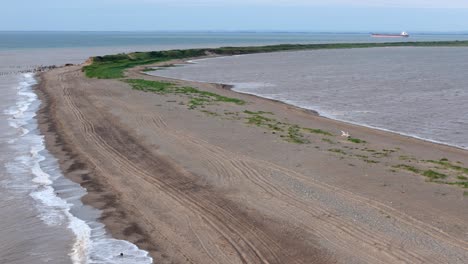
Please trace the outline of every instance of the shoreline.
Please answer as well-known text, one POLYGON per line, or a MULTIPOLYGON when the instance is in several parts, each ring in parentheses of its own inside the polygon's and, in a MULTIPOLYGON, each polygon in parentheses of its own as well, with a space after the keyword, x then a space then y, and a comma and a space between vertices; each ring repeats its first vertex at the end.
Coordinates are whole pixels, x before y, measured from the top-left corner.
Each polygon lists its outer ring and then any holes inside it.
MULTIPOLYGON (((203 254, 197 251, 197 244, 189 243, 191 249, 180 249, 186 253, 182 253, 168 248, 178 241, 169 242, 165 241, 164 243, 153 234, 148 233, 148 229, 151 225, 151 221, 147 220, 142 224, 138 216, 141 212, 133 216, 129 212, 133 213, 138 212, 138 207, 129 211, 135 204, 129 207, 125 201, 131 198, 125 196, 122 187, 117 184, 108 184, 113 179, 106 177, 102 178, 103 172, 99 169, 89 165, 93 163, 95 167, 99 164, 92 160, 97 154, 83 152, 84 148, 77 148, 76 142, 84 142, 76 138, 78 134, 72 131, 73 128, 63 127, 65 119, 57 117, 57 99, 51 99, 60 95, 53 93, 45 88, 45 82, 41 81, 40 86, 36 89, 44 105, 38 113, 38 121, 41 131, 45 136, 47 148, 60 160, 61 169, 67 177, 80 184, 88 190, 88 194, 83 198, 83 202, 103 211, 103 223, 105 223, 106 227, 114 237, 127 240, 148 251, 155 261, 165 259, 164 255, 181 260, 182 262, 183 257, 194 260, 194 262, 199 263, 195 260, 202 258, 203 254), (104 197, 106 198, 104 204, 102 198, 104 197), (186 257, 189 253, 190 258, 186 257), (115 201, 123 201, 121 203, 115 201), (90 157, 87 160, 86 156, 90 157)), ((308 110, 279 101, 276 101, 254 95, 241 93, 227 89, 221 84, 195 83, 178 80, 174 82, 185 84, 189 84, 193 86, 205 88, 210 91, 215 91, 223 95, 227 95, 239 98, 244 98, 249 102, 248 106, 252 108, 265 107, 278 110, 281 109, 285 111, 285 115, 289 118, 303 122, 311 122, 318 123, 322 126, 329 127, 344 127, 345 129, 352 130, 352 134, 365 135, 367 140, 383 137, 387 141, 391 142, 395 141, 402 142, 397 145, 404 149, 407 143, 411 145, 408 147, 424 154, 420 149, 424 150, 428 148, 434 148, 437 152, 448 154, 451 161, 453 157, 464 157, 467 153, 465 149, 460 149, 444 145, 440 145, 422 140, 404 136, 397 134, 353 124, 345 123, 341 121, 330 119, 326 117, 318 116, 308 110), (252 101, 255 103, 250 103, 252 101)), ((152 155, 160 149, 164 152, 164 157, 156 157, 160 162, 164 161, 167 157, 172 161, 168 163, 172 167, 177 167, 181 164, 187 170, 197 175, 205 171, 197 165, 184 162, 184 158, 177 158, 177 153, 172 151, 178 148, 168 143, 165 146, 163 142, 156 143, 158 139, 151 139, 150 141, 155 140, 154 145, 159 147, 155 150, 147 150, 146 155, 152 155)), ((148 143, 148 136, 151 131, 147 131, 142 134, 140 132, 135 134, 134 130, 129 125, 133 121, 117 119, 111 121, 113 125, 119 125, 116 130, 135 140, 139 140, 138 147, 146 150, 148 143)), ((321 260, 325 263, 325 260, 333 262, 332 260, 336 258, 342 260, 346 253, 336 253, 332 258, 326 249, 321 249, 320 243, 312 247, 311 244, 303 249, 317 248, 315 252, 316 256, 322 256, 321 260)), ((100 93, 92 95, 102 98, 99 104, 105 104, 109 103, 109 107, 100 109, 109 113, 108 117, 113 116, 121 110, 115 108, 114 102, 109 102, 100 93), (109 112, 110 108, 118 112, 109 112)), ((129 78, 135 77, 153 80, 165 80, 169 78, 151 77, 146 77, 143 73, 139 73, 141 66, 128 71, 129 78)), ((203 190, 206 184, 215 190, 222 186, 223 189, 228 187, 224 181, 220 182, 210 182, 214 179, 206 179, 207 182, 197 186, 203 190)), ((142 99, 138 91, 125 91, 124 89, 128 85, 118 85, 117 89, 122 95, 133 98, 133 96, 142 99)), ((208 138, 200 137, 204 140, 209 140, 216 144, 221 148, 225 148, 224 144, 231 146, 231 151, 237 154, 240 149, 227 143, 220 142, 214 137, 209 136, 208 138)), ((163 99, 160 103, 165 110, 162 111, 168 114, 168 116, 172 115, 174 106, 169 100, 163 99)), ((116 86, 118 81, 108 80, 95 80, 89 79, 89 85, 94 85, 98 84, 116 86)), ((445 191, 452 190, 449 196, 451 198, 458 196, 459 188, 450 186, 440 185, 445 191)), ((203 124, 212 124, 212 129, 216 130, 223 129, 217 127, 214 123, 219 121, 207 121, 202 117, 203 124)), ((253 135, 255 128, 239 128, 239 131, 246 131, 247 135, 253 135)), ((424 183, 424 188, 431 189, 439 189, 435 183, 424 183), (426 187, 427 184, 435 186, 426 187)), ((217 198, 223 196, 224 204, 233 199, 214 192, 217 198)), ((327 155, 324 159, 320 158, 325 154, 322 153, 316 158, 317 162, 326 161, 329 159, 327 155)), ((165 138, 172 138, 164 133, 165 128, 157 127, 158 131, 163 131, 161 135, 165 138)), ((250 154, 256 157, 266 157, 262 150, 258 153, 250 154)), ((75 78, 78 80, 83 80, 81 76, 76 76, 75 70, 70 70, 74 74, 71 80, 75 78)), ((165 238, 170 235, 173 234, 165 230, 158 231, 163 233, 165 238)), ((264 218, 267 214, 254 205, 254 211, 262 212, 264 218)), ((65 68, 54 70, 56 72, 70 72, 65 68)), ((335 185, 340 186, 340 179, 333 179, 335 185)), ((329 164, 334 164, 338 165, 339 160, 328 161, 329 164)), ((354 186, 347 191, 353 192, 360 187, 354 186)), ((51 80, 56 77, 51 73, 45 73, 51 76, 46 77, 51 80)), ((307 147, 298 146, 296 147, 310 152, 307 147)), ((271 162, 278 162, 278 157, 272 157, 271 162)), ((269 237, 274 235, 261 228, 269 237)), ((108 90, 104 93, 113 94, 112 90, 105 88, 103 88, 108 90)), ((274 141, 273 145, 278 145, 282 146, 283 143, 279 143, 274 141)), ((193 132, 189 133, 196 137, 201 136, 193 132)), ((111 95, 117 100, 121 95, 111 95)), ((176 112, 186 113, 186 110, 177 110, 176 112)), ((190 181, 198 182, 198 176, 190 181)), ((239 203, 239 200, 236 198, 233 200, 235 204, 239 203)), ((150 95, 151 98, 156 99, 158 95, 150 95)), ((95 98, 89 97, 90 102, 94 102, 95 98)), ((297 259, 301 259, 304 255, 299 254, 297 259)), ((459 222, 456 216, 452 221, 459 222)), ((186 141, 182 141, 178 143, 188 144, 186 141)), ((206 131, 206 129, 196 128, 201 131, 206 131)), ((293 145, 288 145, 287 149, 295 146, 293 145)), ((189 242, 179 240, 182 244, 189 242)), ((193 119, 193 113, 189 111, 189 113, 193 119)), ((259 139, 255 135, 252 140, 259 139)), ((453 236, 454 232, 450 231, 450 236, 453 236)), ((126 105, 123 101, 118 104, 126 105)), ((271 139, 272 135, 268 135, 267 138, 271 139)), ((404 212, 409 213, 408 207, 404 212)), ((81 91, 85 93, 90 92, 86 90, 81 91)), ((170 122, 169 118, 163 122, 170 122)), ((62 111, 64 106, 59 106, 62 111)), ((237 206, 232 205, 232 208, 237 208, 237 206)), ((252 243, 256 243, 253 237, 252 243)), ((465 214, 462 212, 458 217, 465 214)), ((306 166, 305 162, 300 164, 306 166)), ((349 169, 355 170, 352 166, 349 169)), ((368 191, 360 194, 361 196, 368 191)), ((150 105, 145 104, 147 108, 150 105)), ((274 216, 268 216, 269 219, 274 216)), ((200 222, 196 225, 202 225, 200 222)), ((456 244, 461 242, 452 242, 456 244)), ((371 165, 378 167, 379 165, 371 165)), ((375 170, 371 167, 371 171, 375 170)), ((257 249, 261 251, 265 249, 257 249)), ((130 107, 130 104, 125 107, 130 107)), ((410 180, 415 182, 415 179, 410 180)), ((244 216, 244 213, 239 214, 244 216)), ((444 229, 447 228, 444 224, 444 229)), ((288 166, 283 164, 281 166, 288 166)), ((186 176, 190 178, 193 176, 186 176)), ((418 213, 421 213, 419 209, 418 213)), ((213 258, 218 259, 218 257, 213 258)))
MULTIPOLYGON (((32 89, 37 96, 40 102, 35 118, 37 122, 39 131, 44 137, 44 144, 47 150, 57 159, 60 170, 64 177, 81 186, 84 190, 84 194, 80 199, 83 205, 87 205, 100 212, 100 216, 96 221, 103 224, 105 229, 109 234, 104 235, 105 236, 111 234, 111 238, 123 240, 127 242, 135 244, 135 240, 139 240, 139 245, 144 245, 146 242, 143 234, 140 233, 137 226, 133 226, 135 230, 124 229, 129 234, 123 235, 116 232, 109 228, 115 226, 119 227, 122 224, 116 219, 107 220, 110 214, 118 214, 125 215, 125 212, 114 203, 115 197, 110 193, 104 191, 104 184, 98 179, 89 177, 88 174, 92 173, 93 168, 90 168, 83 159, 79 157, 80 155, 73 150, 73 146, 67 142, 63 134, 59 133, 59 125, 53 111, 54 103, 50 95, 45 92, 43 88, 43 71, 35 76, 37 83, 32 89)), ((73 261, 80 261, 90 257, 83 252, 75 252, 73 261)), ((88 220, 72 215, 88 225, 88 220)), ((87 226, 91 229, 96 229, 96 227, 87 226)), ((84 246, 76 244, 72 246, 84 246)), ((101 234, 101 239, 105 237, 101 234)), ((147 247, 148 251, 152 247, 147 247)), ((120 252, 116 252, 116 257, 120 252)), ((68 67, 63 65, 61 68, 68 67)), ((105 256, 110 258, 112 256, 105 256)))
MULTIPOLYGON (((244 94, 280 103, 285 104, 289 106, 298 108, 315 115, 319 116, 323 118, 329 119, 351 125, 354 125, 368 128, 382 131, 405 137, 416 139, 439 145, 456 148, 457 149, 468 151, 468 146, 464 147, 449 143, 426 138, 421 137, 413 134, 409 134, 402 132, 395 131, 388 129, 365 124, 354 122, 344 120, 321 114, 318 110, 312 109, 307 108, 295 105, 286 101, 281 100, 263 96, 258 94, 240 91, 235 89, 235 85, 219 82, 221 83, 199 81, 187 79, 183 79, 169 78, 161 76, 158 76, 155 69, 155 75, 152 75, 147 72, 141 71, 142 74, 150 76, 162 78, 175 81, 183 81, 191 83, 203 83, 215 85, 219 85, 223 89, 227 89, 237 93, 244 94)), ((196 64, 200 60, 204 60, 216 58, 230 57, 232 56, 214 56, 212 57, 206 57, 198 59, 190 59, 182 60, 182 62, 170 63, 168 65, 175 65, 196 64)), ((242 55, 232 55, 235 56, 246 56, 250 54, 244 54, 242 55)), ((143 67, 144 68, 151 67, 149 64, 143 67)), ((295 52, 293 51, 283 51, 286 52, 295 52)), ((141 65, 138 69, 142 69, 141 65)), ((418 48, 424 48, 423 46, 418 48)))

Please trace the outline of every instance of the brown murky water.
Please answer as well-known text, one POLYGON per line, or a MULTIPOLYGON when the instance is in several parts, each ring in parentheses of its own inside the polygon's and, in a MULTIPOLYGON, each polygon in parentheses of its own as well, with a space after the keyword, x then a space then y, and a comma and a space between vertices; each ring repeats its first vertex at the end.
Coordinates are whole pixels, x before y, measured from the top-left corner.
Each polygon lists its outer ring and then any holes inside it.
POLYGON ((228 57, 200 60, 186 66, 163 69, 151 73, 159 76, 235 85, 235 90, 282 101, 301 107, 318 111, 322 115, 335 119, 382 129, 468 149, 468 69, 468 48, 406 48, 382 48, 289 52, 228 57))

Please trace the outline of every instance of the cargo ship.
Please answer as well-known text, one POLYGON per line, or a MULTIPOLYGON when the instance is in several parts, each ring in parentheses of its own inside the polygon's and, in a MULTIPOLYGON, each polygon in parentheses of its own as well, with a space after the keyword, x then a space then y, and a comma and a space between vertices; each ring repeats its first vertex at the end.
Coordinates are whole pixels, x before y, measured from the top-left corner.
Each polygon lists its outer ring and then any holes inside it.
POLYGON ((390 38, 405 38, 409 37, 409 34, 406 32, 402 32, 399 34, 392 34, 376 33, 371 33, 372 38, 373 37, 390 38))

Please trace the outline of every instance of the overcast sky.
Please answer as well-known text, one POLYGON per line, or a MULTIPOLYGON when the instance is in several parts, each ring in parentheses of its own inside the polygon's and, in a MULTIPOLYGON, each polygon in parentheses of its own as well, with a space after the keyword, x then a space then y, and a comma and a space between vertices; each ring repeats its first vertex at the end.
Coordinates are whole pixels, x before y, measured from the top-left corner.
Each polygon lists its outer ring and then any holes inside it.
POLYGON ((458 31, 468 31, 468 0, 297 0, 146 0, 80 0, 76 1, 58 0, 4 0, 1 5, 0 30, 167 30, 270 30, 293 31, 458 31))

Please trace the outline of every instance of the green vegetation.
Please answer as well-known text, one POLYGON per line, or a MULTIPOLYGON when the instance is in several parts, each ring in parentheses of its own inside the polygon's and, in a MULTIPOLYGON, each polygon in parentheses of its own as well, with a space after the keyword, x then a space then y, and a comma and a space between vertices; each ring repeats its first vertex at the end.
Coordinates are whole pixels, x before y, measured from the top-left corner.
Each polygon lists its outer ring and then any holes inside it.
POLYGON ((455 182, 451 182, 445 181, 435 180, 434 182, 442 184, 453 185, 459 186, 463 188, 468 188, 468 181, 455 182))
POLYGON ((427 177, 432 180, 437 179, 443 179, 447 177, 447 175, 442 173, 437 172, 432 170, 425 170, 422 175, 427 177))
POLYGON ((154 51, 150 52, 137 52, 125 54, 121 54, 101 56, 93 57, 91 65, 84 66, 82 70, 84 71, 87 77, 94 78, 108 79, 123 78, 125 70, 134 67, 141 65, 145 65, 177 59, 181 59, 193 57, 197 57, 205 55, 206 50, 202 49, 188 49, 186 50, 154 51))
POLYGON ((426 160, 425 162, 441 165, 445 168, 447 169, 451 169, 457 171, 467 174, 468 174, 468 168, 462 167, 458 165, 455 165, 449 162, 448 159, 444 158, 437 161, 433 160, 426 160))
POLYGON ((126 79, 124 81, 130 84, 133 89, 150 92, 153 92, 161 94, 183 94, 191 96, 189 103, 189 107, 193 109, 199 106, 216 102, 222 102, 233 103, 239 105, 244 105, 246 102, 240 99, 227 97, 210 92, 202 91, 192 87, 181 87, 176 85, 172 83, 159 81, 151 81, 139 79, 126 79))
POLYGON ((468 196, 468 191, 464 191, 463 195, 466 196, 468 196))
POLYGON ((299 144, 303 144, 310 143, 310 141, 304 138, 304 135, 300 133, 300 127, 296 125, 292 126, 290 126, 288 130, 288 141, 291 142, 299 144))
POLYGON ((321 44, 289 44, 262 46, 240 47, 229 47, 198 49, 159 51, 145 52, 140 52, 92 57, 92 63, 82 68, 87 77, 107 79, 123 78, 125 70, 136 66, 152 64, 177 59, 182 59, 199 57, 211 54, 218 55, 230 55, 245 54, 262 53, 284 51, 307 50, 330 49, 368 48, 377 47, 400 47, 404 46, 427 47, 453 47, 468 46, 468 41, 434 41, 430 42, 410 42, 366 43, 343 43, 321 44))
POLYGON ((419 174, 421 171, 421 170, 413 166, 402 164, 400 164, 392 167, 402 169, 409 171, 411 171, 411 172, 419 174))
POLYGON ((319 129, 305 128, 301 128, 304 130, 310 133, 316 134, 320 134, 328 136, 333 136, 333 134, 327 131, 326 131, 319 129))
POLYGON ((404 155, 400 155, 399 158, 401 160, 407 161, 416 160, 415 158, 410 156, 404 155))
POLYGON ((250 115, 259 115, 266 114, 273 115, 273 113, 271 112, 260 111, 254 112, 255 111, 244 110, 243 112, 250 115))
POLYGON ((199 98, 195 97, 197 98, 192 98, 190 99, 188 104, 190 109, 193 109, 199 106, 201 106, 203 108, 205 104, 207 104, 212 101, 205 98, 199 98))
POLYGON ((366 141, 356 138, 348 137, 348 141, 359 144, 361 144, 368 143, 366 141))
POLYGON ((389 155, 388 153, 390 152, 375 152, 371 154, 373 155, 372 156, 375 158, 379 158, 388 157, 389 155))
POLYGON ((133 89, 137 90, 153 92, 160 93, 170 93, 174 92, 176 86, 172 83, 159 81, 150 81, 138 79, 130 79, 124 81, 128 83, 132 86, 133 89))
POLYGON ((347 153, 340 149, 334 148, 330 149, 328 149, 328 151, 341 154, 346 155, 347 153))
POLYGON ((468 177, 459 175, 458 177, 457 175, 457 179, 462 180, 468 180, 468 177))

